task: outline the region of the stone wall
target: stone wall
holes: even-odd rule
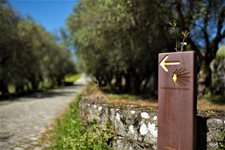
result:
[[[132,105],[128,108],[115,108],[106,104],[98,104],[95,102],[90,102],[90,100],[83,98],[80,103],[80,117],[87,121],[93,121],[94,118],[99,122],[101,127],[104,128],[106,121],[110,123],[114,128],[116,135],[117,135],[113,141],[113,145],[114,149],[123,150],[131,149],[131,150],[135,149],[139,150],[140,149],[152,149],[157,150],[157,110],[143,109],[145,110],[132,107]],[[224,130],[225,125],[224,117],[203,117],[197,116],[197,149],[202,150],[206,149],[211,150],[215,150],[218,146],[217,139],[219,131]]]

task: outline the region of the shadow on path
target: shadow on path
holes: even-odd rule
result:
[[[19,101],[22,102],[26,102],[32,100],[41,100],[47,98],[52,98],[61,96],[62,97],[73,94],[77,94],[76,90],[77,88],[81,88],[85,85],[83,84],[74,84],[74,85],[62,87],[57,89],[50,89],[49,91],[45,92],[41,92],[41,91],[25,96],[9,99],[3,100],[0,101],[0,105],[7,105],[13,102]]]

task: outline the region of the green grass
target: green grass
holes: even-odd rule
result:
[[[225,105],[225,96],[221,95],[212,95],[209,99],[212,103],[216,104]]]
[[[81,77],[81,74],[75,74],[73,75],[67,75],[65,78],[65,82],[74,82]]]
[[[101,129],[98,124],[96,120],[93,120],[93,122],[85,123],[87,124],[82,123],[82,119],[80,119],[79,114],[79,102],[83,96],[79,95],[75,101],[71,103],[69,111],[65,113],[63,117],[56,120],[56,126],[54,130],[53,131],[53,135],[51,139],[52,146],[47,149],[73,149],[77,150],[82,149],[91,149],[95,150],[104,149],[111,149],[107,144],[108,140],[113,137],[113,133],[111,129],[109,128],[105,129]]]
[[[105,94],[107,97],[112,98],[125,99],[132,99],[133,100],[140,99],[140,97],[134,95],[126,94]]]

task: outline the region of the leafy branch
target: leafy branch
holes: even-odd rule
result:
[[[181,51],[183,51],[183,46],[188,44],[185,42],[185,38],[187,38],[190,32],[187,32],[187,30],[184,31],[183,30],[181,34],[185,37],[183,37],[183,41],[181,43],[182,47],[181,45]]]
[[[176,49],[175,47],[176,52],[178,52],[178,48],[177,35],[176,28],[177,24],[175,20],[171,23],[170,21],[170,25],[172,26],[172,30],[175,34],[176,44]],[[181,51],[183,51],[183,46],[188,44],[185,42],[185,40],[188,36],[190,32],[189,33],[186,29],[185,31],[182,31],[181,34],[183,35],[183,39],[181,43]]]

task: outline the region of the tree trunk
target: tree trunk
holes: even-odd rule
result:
[[[3,80],[0,80],[0,90],[3,96],[4,95],[9,93],[7,85],[5,85]]]
[[[147,76],[144,84],[142,90],[145,90],[146,89],[150,79],[150,74],[148,77]]]
[[[126,82],[125,88],[125,92],[129,92],[130,90],[130,84],[131,86],[130,81],[130,74],[128,73],[124,75]]]
[[[33,90],[37,90],[38,88],[38,82],[37,82],[33,80],[34,81],[31,81],[32,88]]]
[[[26,82],[25,86],[27,87],[27,91],[30,91],[31,90],[28,82],[27,84]]]
[[[23,85],[16,85],[16,93],[19,94],[24,92],[24,90]]]
[[[198,86],[198,95],[201,96],[207,94],[211,94],[211,90],[210,92],[211,86],[211,82],[212,72],[210,66],[210,62],[208,59],[207,61],[203,61],[205,62],[203,63],[199,73]]]
[[[120,73],[117,73],[116,78],[116,84],[115,84],[117,88],[118,86],[119,89],[121,93],[122,87],[122,77]]]
[[[135,80],[134,78],[135,82],[134,87],[135,85],[134,90],[135,95],[136,94],[140,94],[140,90],[141,92],[140,88],[142,81],[143,80],[140,80],[139,76],[135,76]]]

